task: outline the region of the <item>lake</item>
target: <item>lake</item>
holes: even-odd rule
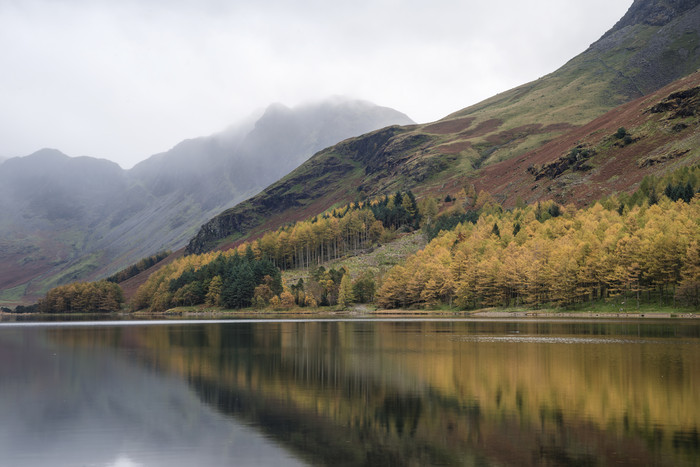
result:
[[[695,320],[413,320],[272,320],[36,323],[0,323],[0,466],[76,466],[365,465],[369,466],[438,465],[700,465],[700,324]]]

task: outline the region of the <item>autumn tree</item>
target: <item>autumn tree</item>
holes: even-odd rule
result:
[[[690,304],[696,307],[700,306],[700,240],[694,239],[689,245],[686,251],[685,258],[681,271],[681,280],[678,288],[676,292],[681,299]]]
[[[345,274],[342,278],[339,285],[338,296],[337,302],[340,309],[345,309],[351,304],[355,301],[355,299],[351,280],[349,274]]]
[[[222,279],[220,275],[216,275],[210,281],[207,293],[205,297],[205,304],[209,306],[221,306],[221,293],[223,284]]]
[[[95,282],[81,282],[60,286],[49,290],[44,298],[39,301],[37,305],[38,310],[45,313],[98,313],[119,311],[124,301],[122,289],[115,283],[104,280]]]

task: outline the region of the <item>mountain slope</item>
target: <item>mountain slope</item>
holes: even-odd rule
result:
[[[188,244],[186,252],[202,252],[226,242],[317,213],[338,202],[350,202],[360,197],[409,188],[419,192],[437,192],[456,188],[470,180],[477,180],[480,170],[500,162],[514,159],[578,128],[623,103],[647,94],[700,67],[700,8],[697,2],[642,1],[636,0],[623,19],[598,41],[554,73],[452,114],[432,124],[388,128],[346,141],[320,152],[296,170],[255,197],[223,213],[209,221]]]
[[[484,189],[495,194],[509,207],[519,200],[530,203],[553,198],[556,202],[584,205],[610,194],[628,192],[636,188],[645,175],[660,175],[682,167],[700,163],[700,71],[647,95],[610,111],[586,125],[519,157],[485,168],[474,181],[477,190]]]
[[[582,125],[606,111],[632,99],[645,95],[700,68],[700,9],[698,1],[680,2],[637,0],[620,22],[582,53],[551,74],[450,115],[434,127],[425,129],[429,133],[436,130],[454,135],[453,141],[470,142],[476,153],[478,165],[485,165],[503,160],[538,146],[545,140],[574,126]],[[447,122],[457,127],[466,132],[450,131]],[[663,20],[657,19],[659,10],[664,13]],[[682,2],[683,7],[667,6]]]
[[[211,136],[184,141],[169,151],[152,157],[126,172],[112,162],[87,157],[71,158],[55,150],[43,150],[26,157],[7,160],[0,167],[0,292],[0,301],[19,302],[23,296],[34,297],[50,287],[67,282],[103,277],[162,249],[181,248],[202,223],[219,212],[256,193],[297,166],[316,151],[346,138],[394,123],[413,123],[402,113],[366,102],[335,98],[290,109],[278,104],[272,106],[258,119]]]
[[[291,109],[279,104],[272,105],[251,125],[243,125],[212,136],[184,141],[166,153],[157,155],[135,166],[128,174],[132,185],[146,187],[151,198],[140,210],[139,214],[129,214],[127,221],[111,228],[110,232],[117,242],[130,232],[138,232],[138,241],[134,241],[133,235],[127,235],[128,241],[141,247],[133,257],[140,258],[165,247],[175,249],[185,245],[200,225],[222,210],[232,206],[257,193],[266,186],[284,176],[315,152],[348,137],[396,123],[411,123],[410,119],[400,112],[366,102],[340,99],[336,98]]]
[[[79,273],[83,265],[74,263],[75,253],[91,242],[95,226],[101,222],[105,212],[112,212],[120,203],[117,195],[127,189],[127,180],[122,170],[117,164],[104,160],[83,157],[79,158],[70,158],[58,151],[45,149],[26,157],[7,160],[0,168],[0,289],[9,290],[7,299],[18,299],[23,296],[29,281],[52,269],[65,271],[70,274]],[[97,258],[93,255],[85,259],[84,265],[92,264]]]

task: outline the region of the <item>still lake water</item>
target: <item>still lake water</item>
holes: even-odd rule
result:
[[[586,321],[413,320],[399,321],[252,321],[145,322],[0,324],[0,466],[70,466],[345,465],[700,465],[700,323],[694,320]]]

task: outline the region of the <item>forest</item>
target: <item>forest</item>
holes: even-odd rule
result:
[[[78,282],[57,287],[49,291],[44,299],[40,300],[37,305],[37,311],[45,313],[75,313],[112,312],[121,310],[124,300],[123,292],[118,284],[104,280],[96,282]]]
[[[444,305],[461,309],[473,309],[485,307],[569,307],[601,300],[614,300],[620,303],[653,303],[700,307],[700,166],[681,168],[662,177],[646,176],[634,193],[608,197],[588,208],[562,207],[551,201],[504,211],[498,203],[478,201],[480,215],[475,223],[459,223],[455,229],[443,231],[422,250],[388,272],[376,294],[377,306],[387,308],[432,308]]]
[[[412,192],[407,191],[369,201],[354,203],[326,212],[307,221],[298,222],[264,234],[260,239],[250,244],[256,255],[270,260],[281,269],[306,268],[320,265],[327,261],[339,258],[358,251],[378,242],[387,240],[389,235],[397,230],[410,231],[418,229],[423,214]],[[243,250],[249,243],[239,246],[239,251]]]
[[[256,258],[251,249],[247,248],[244,255],[239,255],[237,250],[225,253],[205,255],[193,255],[179,260],[162,268],[150,276],[147,282],[138,291],[133,304],[136,309],[147,309],[151,311],[162,311],[175,306],[189,306],[203,304],[231,309],[238,309],[252,306],[256,300],[266,297],[267,301],[283,292],[281,281],[280,270],[268,260]]]
[[[500,213],[482,214],[476,224],[461,224],[451,231],[444,231],[423,250],[389,271],[377,293],[377,305],[386,308],[431,308],[441,305],[455,306],[461,309],[489,307],[524,306],[539,308],[545,306],[560,307],[619,297],[639,303],[643,301],[675,305],[677,301],[696,306],[700,303],[700,196],[687,203],[681,200],[674,202],[664,196],[659,202],[650,206],[638,206],[618,212],[618,203],[597,203],[589,209],[561,208],[560,215],[542,222],[537,219],[537,207],[528,207]]]
[[[187,256],[161,268],[138,290],[133,303],[133,308],[159,312],[175,306],[189,306],[201,304],[236,309],[254,306],[258,308],[289,309],[294,306],[345,306],[358,299],[371,302],[375,289],[374,278],[364,274],[352,283],[344,268],[327,270],[321,265],[326,261],[355,253],[386,237],[388,230],[394,232],[398,229],[414,230],[419,225],[421,214],[413,194],[409,191],[383,197],[370,202],[354,203],[325,213],[310,220],[293,224],[265,234],[258,241],[242,243],[238,248],[223,252]],[[306,282],[301,280],[286,289],[282,288],[280,269],[313,268]]]

